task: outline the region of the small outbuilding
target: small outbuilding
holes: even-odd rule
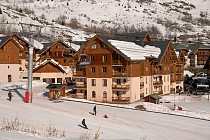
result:
[[[159,99],[163,98],[157,94],[154,93],[154,94],[149,95],[145,97],[144,98],[145,102],[149,102],[157,104],[159,104]]]
[[[48,96],[50,99],[51,100],[56,99],[60,97],[65,97],[65,92],[66,86],[63,84],[50,84],[45,88],[49,89],[49,93]]]

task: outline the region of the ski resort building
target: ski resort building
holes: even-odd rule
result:
[[[75,85],[76,92],[74,97],[101,102],[121,103],[130,103],[139,100],[148,95],[155,93],[161,95],[170,94],[171,92],[175,92],[176,87],[179,86],[183,87],[183,63],[177,56],[174,50],[173,45],[170,41],[151,41],[149,35],[145,33],[135,33],[131,34],[122,34],[108,37],[108,36],[97,35],[92,38],[82,47],[76,52],[73,58],[69,59],[70,67],[74,68],[73,76],[76,82]]]

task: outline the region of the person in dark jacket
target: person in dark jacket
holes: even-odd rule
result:
[[[10,90],[8,94],[9,101],[13,100],[12,99],[12,95],[13,96]]]
[[[96,115],[96,104],[93,109],[93,114]]]
[[[83,119],[82,121],[82,125],[86,128],[84,129],[88,129],[86,123],[85,124],[85,119]]]

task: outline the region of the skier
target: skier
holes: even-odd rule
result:
[[[93,114],[96,115],[96,104],[93,109]]]
[[[82,125],[86,128],[84,129],[88,129],[86,123],[85,124],[85,119],[83,119],[82,121]]]
[[[9,100],[10,102],[12,100],[12,96],[13,96],[10,90],[8,94]]]

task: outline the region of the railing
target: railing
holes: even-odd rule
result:
[[[162,71],[158,71],[160,70],[156,71],[153,71],[153,75],[158,75],[162,74]]]
[[[122,64],[121,60],[112,60],[112,65],[122,65]]]
[[[140,87],[143,87],[144,86],[144,82],[140,82]]]
[[[130,97],[112,97],[112,102],[123,103],[129,103],[130,99]]]
[[[84,71],[76,71],[74,74],[74,76],[79,77],[86,77],[86,72]]]
[[[154,93],[161,95],[163,95],[163,91],[162,90],[160,91],[154,91]]]
[[[87,84],[86,84],[83,82],[76,82],[75,87],[76,88],[87,88]]]
[[[155,85],[158,85],[163,84],[163,81],[161,80],[159,81],[153,81],[154,86]]]
[[[114,77],[126,77],[127,75],[127,73],[123,73],[115,71],[114,71],[112,75]]]
[[[122,85],[118,84],[116,85],[112,85],[112,89],[125,89],[125,90],[129,89],[129,85]]]
[[[175,88],[170,88],[170,92],[173,93],[175,92]]]

